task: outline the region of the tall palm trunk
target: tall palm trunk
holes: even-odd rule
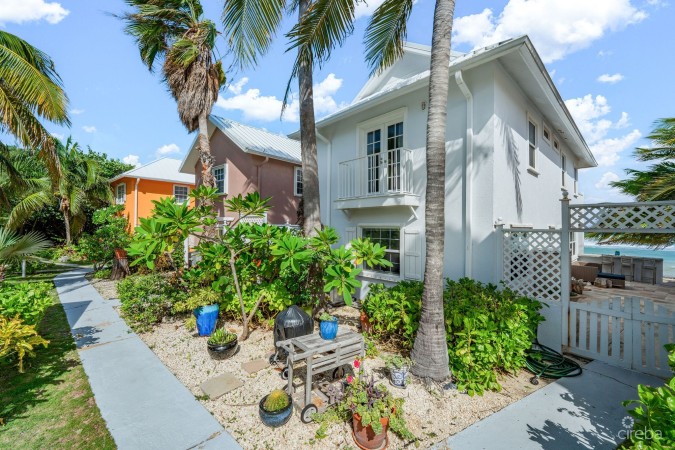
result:
[[[69,202],[67,198],[62,198],[61,202],[61,206],[60,208],[64,218],[65,230],[66,245],[70,245],[72,240],[71,236],[70,213]]]
[[[313,98],[313,68],[311,64],[303,64],[298,72],[300,99],[299,109],[300,113],[301,155],[302,160],[304,232],[306,236],[316,235],[316,229],[321,229],[320,201],[316,138],[315,118]],[[299,21],[310,5],[312,0],[299,0]]]
[[[202,169],[202,185],[209,187],[215,187],[215,179],[212,172],[213,162],[213,157],[211,153],[210,144],[208,136],[208,113],[205,112],[200,114],[198,120],[199,128],[198,132],[199,146],[199,156]]]
[[[445,142],[448,92],[449,82],[450,41],[455,4],[455,0],[437,0],[435,6],[430,69],[426,159],[427,171],[426,202],[425,206],[426,254],[422,308],[420,323],[411,356],[415,363],[412,370],[415,375],[441,381],[449,377],[447,345],[443,306],[443,279],[445,216]]]

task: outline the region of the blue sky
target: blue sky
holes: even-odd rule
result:
[[[638,168],[645,165],[634,161],[631,155],[636,146],[649,144],[645,139],[655,119],[675,116],[674,59],[671,54],[674,35],[675,13],[667,0],[521,0],[472,2],[457,0],[452,48],[461,52],[524,34],[529,34],[601,166],[581,172],[580,187],[588,202],[624,200],[606,182],[623,178],[625,167]],[[174,102],[156,74],[150,73],[141,63],[133,40],[123,33],[121,22],[108,14],[126,10],[122,0],[0,0],[0,27],[23,38],[52,56],[70,97],[72,126],[69,130],[49,124],[47,128],[57,136],[73,136],[80,144],[128,161],[146,163],[160,156],[182,157],[193,139],[179,122]],[[297,130],[297,105],[292,104],[283,121],[279,120],[280,105],[294,55],[285,52],[286,41],[281,34],[270,52],[255,69],[244,72],[228,71],[229,86],[223,90],[214,113],[284,134]],[[369,15],[382,0],[370,0],[357,8],[357,28],[345,46],[335,52],[330,62],[315,71],[315,104],[318,118],[350,102],[369,76],[363,58],[362,36]],[[417,0],[409,25],[408,41],[430,44],[434,0]],[[203,0],[207,16],[219,23],[223,1]],[[223,39],[218,44],[223,55],[228,51]],[[284,28],[289,29],[294,19],[289,17]]]

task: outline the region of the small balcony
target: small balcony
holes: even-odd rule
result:
[[[419,206],[419,196],[413,193],[413,158],[412,151],[404,148],[397,148],[345,161],[340,163],[338,170],[338,197],[335,203],[335,207],[342,210],[377,207],[398,206],[405,206],[414,207]]]

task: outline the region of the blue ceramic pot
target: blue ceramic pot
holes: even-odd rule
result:
[[[219,309],[219,305],[215,304],[197,308],[192,312],[196,318],[196,323],[199,336],[210,336],[215,328],[218,317]]]
[[[320,321],[320,334],[322,338],[326,340],[330,340],[335,339],[338,329],[338,323],[336,319],[332,321]]]
[[[279,411],[273,412],[269,412],[264,409],[263,405],[268,396],[264,396],[261,400],[259,404],[259,413],[260,417],[264,424],[270,427],[274,428],[279,427],[287,423],[290,418],[292,414],[293,407],[293,403],[291,399],[289,399],[289,405],[283,409]]]

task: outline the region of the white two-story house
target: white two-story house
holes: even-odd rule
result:
[[[579,169],[596,166],[596,162],[529,38],[524,36],[466,54],[453,53],[450,65],[450,84],[447,105],[445,209],[446,213],[445,276],[453,278],[466,276],[487,282],[498,282],[501,277],[501,232],[496,225],[517,228],[559,228],[561,224],[561,199],[565,190],[573,201],[579,201],[578,180]],[[407,43],[404,56],[390,68],[370,79],[350,105],[317,122],[318,148],[322,222],[337,229],[345,243],[358,236],[366,237],[387,247],[391,268],[363,269],[362,297],[371,282],[395,282],[407,279],[422,280],[424,267],[425,199],[426,170],[425,147],[430,56],[430,47]],[[575,236],[573,250],[580,250],[582,236]]]

